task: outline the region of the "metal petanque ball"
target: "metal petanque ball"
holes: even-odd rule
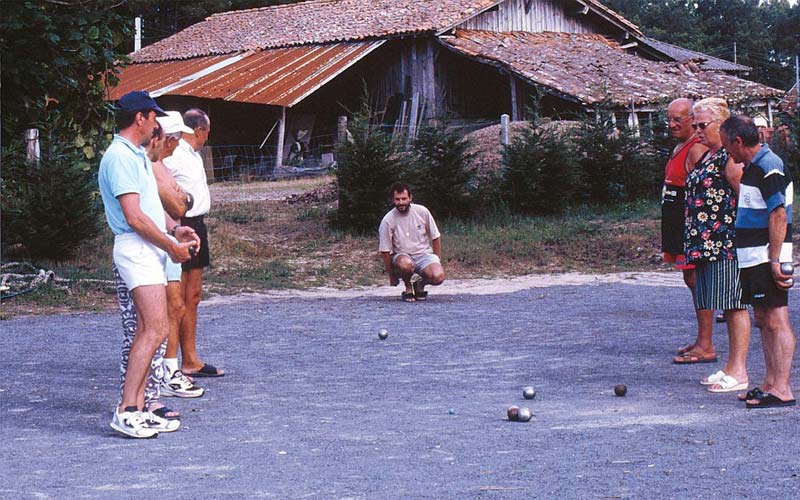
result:
[[[532,413],[530,409],[526,407],[523,407],[518,410],[518,421],[521,422],[529,422],[532,416]]]
[[[524,399],[528,400],[532,400],[536,397],[536,392],[535,388],[531,386],[528,386],[523,388],[523,395]]]
[[[507,410],[507,415],[509,420],[512,421],[518,421],[519,415],[519,407],[515,406],[510,406]]]
[[[450,408],[448,411],[449,414],[451,415],[455,415],[456,413],[456,409],[454,408]]]
[[[381,340],[385,340],[387,337],[388,339],[389,334],[388,330],[384,329],[380,329],[378,333],[378,338]]]
[[[794,271],[794,265],[790,262],[785,262],[780,264],[780,270],[782,274],[792,276]],[[793,278],[791,277],[783,281],[787,284],[793,285]]]
[[[614,387],[614,392],[616,396],[620,397],[624,397],[627,393],[627,389],[626,385],[622,384],[619,384]]]

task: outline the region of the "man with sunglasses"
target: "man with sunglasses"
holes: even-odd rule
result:
[[[662,191],[662,249],[664,262],[675,264],[676,268],[682,270],[685,283],[694,295],[694,266],[685,262],[683,235],[685,223],[685,181],[688,174],[708,148],[699,143],[692,127],[692,100],[680,98],[671,102],[667,109],[667,125],[672,137],[678,141],[666,165],[664,185]],[[698,327],[696,341],[679,349],[678,354],[681,359],[688,353],[694,352],[695,348],[713,353],[712,336],[713,310],[703,309],[695,309]],[[685,357],[689,362],[697,358]]]

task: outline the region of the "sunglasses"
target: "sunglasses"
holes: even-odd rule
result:
[[[716,122],[716,120],[708,122],[702,122],[694,123],[690,126],[695,130],[699,128],[704,131],[709,125]]]

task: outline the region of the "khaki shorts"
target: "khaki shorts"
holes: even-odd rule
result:
[[[400,256],[405,256],[411,259],[414,264],[414,272],[418,274],[425,268],[434,263],[439,264],[440,260],[438,256],[432,253],[428,254],[421,254],[413,256],[405,253],[392,254],[392,263],[396,265],[396,259]]]

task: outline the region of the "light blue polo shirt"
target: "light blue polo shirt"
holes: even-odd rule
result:
[[[98,176],[98,182],[104,205],[105,216],[112,231],[115,235],[134,232],[127,222],[118,199],[121,194],[136,193],[140,195],[140,206],[143,212],[151,218],[160,230],[165,231],[166,224],[162,205],[158,193],[157,185],[150,161],[147,157],[144,148],[138,147],[123,137],[115,135],[112,142],[101,159]]]

